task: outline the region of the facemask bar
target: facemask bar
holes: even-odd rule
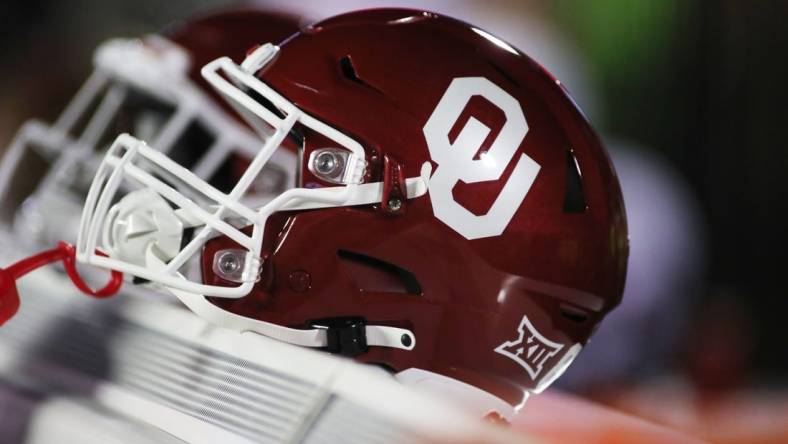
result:
[[[259,266],[264,226],[269,216],[278,211],[372,204],[381,201],[382,183],[361,184],[366,166],[365,151],[359,143],[335,129],[305,113],[264,83],[225,57],[208,64],[202,70],[204,78],[229,100],[261,134],[270,135],[229,194],[222,193],[191,172],[156,150],[127,135],[120,136],[107,154],[93,182],[82,216],[77,249],[77,260],[140,277],[174,289],[199,295],[232,298],[243,297],[250,292],[259,270],[245,269],[246,281],[235,287],[208,285],[188,280],[179,274],[179,270],[188,260],[200,254],[202,246],[217,233],[227,236],[247,251],[245,267]],[[203,226],[187,245],[172,257],[163,258],[156,254],[154,242],[149,243],[145,252],[137,252],[129,256],[149,258],[143,263],[121,260],[117,251],[108,258],[95,254],[100,232],[108,230],[104,225],[116,223],[106,217],[123,179],[129,179],[175,205],[175,213],[187,226]],[[315,189],[295,188],[286,191],[255,211],[239,202],[241,198],[296,124],[321,134],[349,152],[345,185]],[[162,180],[136,166],[140,158],[170,172],[212,205],[201,207]],[[426,194],[429,171],[427,166],[420,177],[407,179],[408,197],[413,198]],[[269,44],[263,46],[250,55],[251,59],[263,60],[260,67],[272,60],[277,48]],[[257,93],[279,109],[282,117],[278,116],[236,86],[241,85]],[[223,220],[231,213],[245,225],[253,227],[249,237]],[[147,212],[144,206],[137,209],[140,215]]]
[[[68,163],[72,163],[71,157],[79,157],[91,148],[88,144],[99,139],[94,134],[100,126],[101,114],[96,112],[77,141],[72,134],[73,129],[80,117],[86,113],[88,107],[109,82],[109,74],[97,68],[87,80],[52,127],[38,120],[31,120],[24,124],[9,147],[0,167],[0,201],[5,202],[9,200],[13,180],[27,151],[32,149],[37,155],[53,164],[39,184],[38,189],[48,189],[57,177],[61,177]],[[110,111],[110,103],[114,104],[116,94],[108,94],[98,108],[105,115]]]
[[[4,174],[0,175],[5,181],[11,180],[13,169],[27,148],[42,150],[42,155],[63,160],[54,163],[52,170],[55,174],[48,175],[42,183],[44,189],[67,169],[69,164],[90,158],[101,138],[128,95],[129,87],[133,87],[164,103],[175,104],[183,101],[173,89],[166,89],[157,85],[172,85],[174,80],[179,84],[184,82],[189,57],[172,44],[159,37],[149,36],[146,40],[147,46],[138,40],[115,39],[106,42],[97,49],[94,59],[95,69],[51,128],[41,121],[33,120],[24,125],[11,145],[8,155],[0,169]],[[161,135],[182,133],[185,112],[176,112]],[[87,115],[91,104],[96,102],[100,94],[107,90],[79,135],[75,132],[77,123]],[[167,138],[159,138],[158,145],[168,147]],[[7,184],[0,182],[0,190],[7,190]],[[149,73],[142,77],[141,72]]]
[[[267,137],[270,133],[267,127],[279,128],[284,121],[270,110],[243,91],[238,86],[249,88],[267,100],[287,116],[297,114],[298,123],[324,135],[352,153],[356,162],[364,159],[365,153],[362,146],[356,141],[337,130],[302,112],[293,104],[250,73],[261,70],[274,59],[279,50],[278,47],[269,43],[261,46],[248,56],[241,66],[236,65],[231,59],[224,57],[207,64],[201,71],[204,78],[218,91],[225,96],[228,101],[262,137]],[[351,178],[353,183],[361,183],[362,177]],[[225,74],[233,83],[228,82],[220,73]]]
[[[15,177],[29,151],[49,164],[30,194],[25,193],[26,210],[14,217],[17,230],[26,240],[32,236],[33,244],[50,242],[62,238],[73,240],[76,224],[71,228],[52,225],[48,212],[67,211],[69,207],[50,208],[52,202],[74,201],[73,219],[78,220],[84,197],[70,188],[86,174],[93,174],[98,169],[101,138],[119,111],[131,90],[138,91],[156,102],[172,107],[172,112],[158,129],[152,145],[165,152],[169,152],[194,122],[211,136],[211,144],[192,168],[196,175],[205,178],[211,177],[230,156],[237,154],[250,158],[256,154],[259,141],[248,129],[238,124],[188,79],[189,56],[180,48],[160,37],[150,36],[143,40],[111,40],[100,46],[95,55],[95,70],[52,126],[34,120],[24,124],[0,165],[0,198],[5,211],[16,212],[22,201],[14,202],[13,195]],[[273,160],[289,173],[295,163],[295,154],[281,150]],[[86,121],[81,132],[76,127],[80,121]],[[295,183],[292,176],[284,183]],[[30,223],[37,220],[44,223]]]
[[[246,249],[254,251],[252,239],[220,218],[228,207],[248,221],[257,217],[254,211],[234,201],[167,157],[130,136],[122,135],[116,140],[99,169],[89,192],[80,226],[77,254],[79,260],[128,273],[169,286],[183,284],[183,280],[177,277],[177,272],[185,262],[188,253],[196,249],[199,241],[206,242],[212,228],[222,232]],[[162,259],[169,261],[168,267],[164,272],[154,273],[139,263],[131,263],[112,258],[102,258],[97,255],[87,254],[86,245],[97,245],[99,234],[107,232],[106,222],[112,201],[124,177],[128,177],[152,192],[151,196],[160,196],[177,206],[205,227],[179,255]],[[172,187],[149,172],[137,167],[134,162],[140,156],[179,177],[185,182],[192,185],[208,199],[220,204],[219,209],[214,214],[201,207]],[[153,249],[156,245],[151,242],[141,254],[156,254]],[[191,287],[191,291],[206,290],[198,286]],[[154,211],[141,206],[141,212]],[[246,282],[245,287],[251,289],[251,282]],[[167,215],[155,214],[160,219]]]

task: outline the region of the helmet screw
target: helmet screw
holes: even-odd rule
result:
[[[401,341],[402,345],[406,347],[410,347],[412,343],[412,338],[409,336],[411,335],[403,334],[401,337]]]
[[[228,252],[221,256],[218,262],[218,266],[220,270],[224,273],[228,275],[232,274],[236,272],[240,269],[241,265],[238,255]]]
[[[388,200],[388,206],[390,210],[395,212],[400,210],[402,207],[402,203],[401,199],[397,198],[392,198]]]
[[[335,171],[339,163],[334,152],[326,151],[321,153],[315,158],[314,163],[314,167],[317,172],[325,175],[329,175]]]

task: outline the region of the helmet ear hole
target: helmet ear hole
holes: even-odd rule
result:
[[[346,250],[338,250],[337,254],[344,271],[360,291],[367,293],[392,293],[422,296],[422,289],[420,284],[413,273],[389,262],[363,254]]]

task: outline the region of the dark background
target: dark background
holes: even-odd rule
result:
[[[626,135],[658,149],[672,161],[694,190],[705,214],[707,235],[707,274],[702,298],[695,309],[701,314],[707,304],[723,297],[739,309],[754,337],[755,346],[747,370],[755,381],[767,380],[784,383],[788,365],[788,307],[785,277],[788,260],[788,160],[785,132],[788,127],[788,113],[785,108],[788,97],[788,26],[788,3],[777,1],[726,1],[651,2],[560,2],[560,14],[569,25],[565,28],[591,51],[603,73],[599,85],[605,99],[605,128],[616,133]],[[601,6],[605,3],[615,11]]]

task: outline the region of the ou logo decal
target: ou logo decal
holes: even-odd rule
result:
[[[507,182],[485,215],[476,215],[455,201],[451,192],[458,181],[474,183],[499,179],[517,151],[528,131],[528,125],[519,103],[509,94],[486,78],[480,77],[454,78],[425,125],[423,130],[432,160],[439,165],[429,182],[429,190],[434,214],[437,218],[469,240],[500,235],[508,225],[531,187],[540,169],[539,165],[525,154],[521,154]],[[489,134],[491,129],[471,116],[452,144],[449,140],[449,133],[469,101],[474,95],[479,95],[498,107],[505,113],[506,121],[489,150],[477,159],[473,159]]]

